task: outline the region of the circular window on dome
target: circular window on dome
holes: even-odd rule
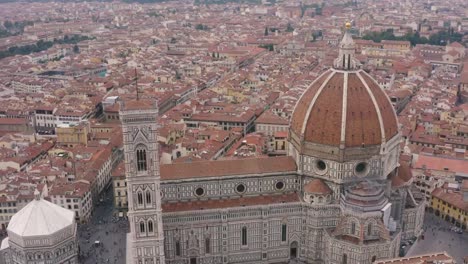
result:
[[[198,187],[195,191],[195,193],[197,196],[201,196],[204,195],[205,191],[202,187]]]
[[[355,174],[359,176],[363,176],[367,174],[369,170],[369,167],[367,163],[365,162],[359,162],[355,167]]]
[[[315,170],[318,174],[322,174],[321,175],[326,173],[327,169],[327,163],[326,165],[325,161],[321,160],[317,160],[315,163]]]
[[[246,190],[246,186],[243,184],[238,184],[236,187],[236,192],[240,193],[244,193]]]
[[[278,190],[283,190],[285,187],[285,185],[283,181],[278,181],[277,183],[276,181],[275,188]]]

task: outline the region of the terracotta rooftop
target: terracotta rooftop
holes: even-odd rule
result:
[[[399,187],[404,185],[409,182],[412,178],[413,177],[412,172],[408,163],[404,161],[400,160],[400,166],[398,169],[398,173],[394,175],[391,176],[392,186],[393,187]]]
[[[294,160],[290,157],[281,157],[255,158],[250,159],[232,160],[226,160],[206,161],[187,163],[169,164],[161,165],[160,170],[162,180],[178,180],[196,178],[214,177],[240,175],[275,173],[296,171],[296,165]]]
[[[290,194],[274,195],[266,196],[244,197],[230,199],[212,200],[196,201],[184,202],[170,203],[166,203],[162,205],[163,212],[177,212],[188,211],[203,210],[214,209],[229,208],[238,207],[253,206],[286,203],[299,202],[298,194],[294,193],[288,193]]]
[[[149,100],[142,99],[140,100],[136,100],[126,101],[124,105],[124,110],[147,110],[154,109],[156,108],[155,103]]]
[[[391,263],[400,264],[421,264],[438,263],[449,264],[456,263],[454,259],[446,252],[439,252],[435,253],[431,253],[422,255],[407,257],[397,258],[382,260],[378,260],[373,263],[375,264],[393,264]]]
[[[319,194],[331,194],[332,192],[328,185],[324,183],[321,179],[314,179],[304,186],[304,192],[308,193]]]
[[[445,171],[459,173],[468,173],[468,160],[464,159],[460,159],[440,157],[434,156],[423,155],[419,155],[417,160],[413,167],[417,169],[422,169],[424,168],[428,170]]]
[[[450,190],[449,190],[442,188],[435,188],[435,190],[431,193],[432,197],[435,197],[443,201],[444,201],[453,206],[460,209],[465,212],[468,212],[468,202],[463,201],[463,196],[462,192],[457,192]]]

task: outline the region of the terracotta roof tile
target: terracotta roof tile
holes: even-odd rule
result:
[[[231,208],[236,207],[265,205],[272,204],[286,203],[299,202],[298,194],[294,193],[288,193],[290,194],[274,195],[266,196],[244,197],[228,199],[214,200],[192,201],[188,202],[166,203],[162,205],[162,208],[165,213],[170,212],[192,211],[199,210],[215,209],[226,208]]]
[[[324,183],[321,179],[314,179],[308,183],[304,186],[304,192],[308,193],[319,194],[331,194],[332,192],[328,185]]]
[[[238,175],[258,174],[269,173],[290,172],[296,170],[296,165],[294,160],[290,157],[269,157],[267,158],[259,158],[236,160],[226,160],[206,161],[187,163],[169,164],[161,165],[160,171],[162,180],[178,180],[195,178],[214,177]]]

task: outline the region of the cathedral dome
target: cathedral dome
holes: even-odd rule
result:
[[[379,145],[390,139],[398,133],[397,119],[392,106],[386,94],[374,80],[365,72],[361,70],[349,72],[331,69],[320,76],[304,93],[298,102],[293,113],[291,121],[291,129],[302,141],[326,145],[352,147],[375,145]]]
[[[394,137],[398,132],[397,118],[390,100],[376,81],[366,72],[358,68],[358,62],[354,58],[355,47],[350,33],[346,32],[340,45],[340,54],[334,63],[334,67],[330,69],[317,78],[303,94],[296,105],[291,119],[290,128],[293,136],[299,144],[308,143],[340,147],[358,147],[376,145],[380,145]]]

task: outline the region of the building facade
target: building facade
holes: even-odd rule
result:
[[[296,259],[306,263],[341,264],[369,264],[380,259],[395,258],[398,254],[401,240],[420,236],[424,211],[424,197],[412,188],[412,176],[409,169],[399,165],[400,137],[396,115],[389,99],[374,79],[359,68],[359,63],[354,58],[355,44],[347,30],[340,45],[340,51],[333,67],[317,78],[304,93],[296,105],[289,127],[287,157],[278,157],[198,162],[162,165],[159,177],[156,150],[156,142],[151,141],[155,128],[156,110],[140,102],[132,105],[130,110],[121,110],[124,133],[126,171],[128,185],[129,217],[131,229],[128,241],[131,249],[135,250],[148,241],[146,252],[155,252],[154,247],[160,247],[159,256],[144,258],[134,251],[127,256],[127,263],[209,264],[242,263],[258,264],[281,263]],[[139,211],[138,199],[140,192],[153,185],[161,191],[154,204],[144,211]],[[143,219],[154,221],[154,214],[163,220],[157,224],[165,234],[141,233],[148,228]],[[146,163],[151,164],[144,172],[138,172],[139,167]],[[141,156],[141,150],[151,150],[146,156]]]

